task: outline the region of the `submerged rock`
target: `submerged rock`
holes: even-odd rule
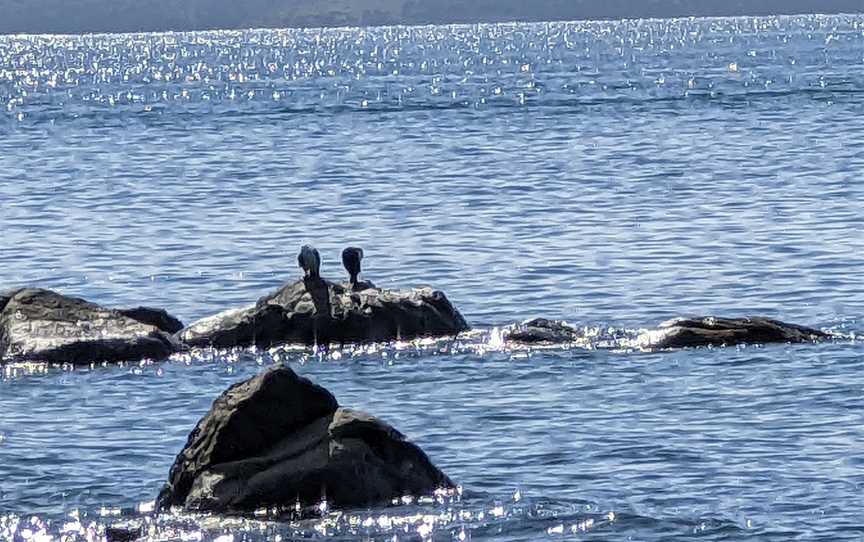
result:
[[[106,542],[131,542],[140,538],[143,534],[143,530],[140,526],[132,528],[120,526],[108,526],[105,530],[105,538]]]
[[[143,308],[135,309],[133,313],[147,314],[143,321],[129,316],[118,310],[110,309],[77,298],[65,296],[49,290],[33,288],[24,288],[0,294],[0,360],[27,360],[78,364],[102,361],[119,361],[164,358],[177,350],[179,345],[169,333],[150,323],[152,314],[164,314],[165,321],[176,320],[163,311]]]
[[[816,329],[762,317],[734,318],[704,317],[695,319],[679,318],[661,323],[658,328],[643,334],[636,340],[640,347],[657,349],[705,346],[732,346],[740,344],[775,343],[791,343],[814,342],[829,339],[831,335]]]
[[[510,330],[505,333],[505,340],[508,341],[530,344],[544,343],[553,344],[574,342],[578,337],[576,329],[570,326],[563,321],[551,320],[544,318],[536,318],[516,325]]]
[[[622,346],[635,346],[641,348],[656,349],[710,346],[731,346],[748,343],[795,343],[819,341],[830,338],[830,334],[811,328],[762,317],[738,318],[703,317],[694,319],[680,318],[661,323],[658,329],[647,331]],[[506,341],[524,344],[564,344],[578,342],[580,337],[576,329],[561,321],[538,318],[517,325],[504,335]]]
[[[278,367],[232,386],[215,401],[210,411],[200,420],[171,468],[168,481],[157,498],[157,507],[162,510],[176,505],[189,510],[244,514],[263,508],[282,510],[313,506],[325,499],[330,507],[354,507],[385,503],[400,496],[429,494],[440,488],[453,487],[451,480],[433,465],[423,451],[390,426],[372,416],[341,407],[327,390],[299,376],[288,367]]]
[[[251,345],[268,346],[281,343],[314,344],[385,341],[418,337],[454,335],[469,328],[466,321],[442,292],[427,288],[404,291],[395,291],[372,288],[354,290],[349,286],[332,283],[316,277],[290,283],[268,296],[263,297],[254,305],[227,311],[198,321],[183,330],[178,336],[184,343],[194,346],[230,347]]]

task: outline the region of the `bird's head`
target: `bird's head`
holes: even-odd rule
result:
[[[306,276],[317,277],[320,273],[320,256],[318,251],[310,245],[303,245],[298,256],[298,264],[303,269]]]

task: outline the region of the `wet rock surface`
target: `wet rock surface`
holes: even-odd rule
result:
[[[369,288],[360,290],[316,278],[309,278],[290,283],[273,293],[260,299],[255,305],[223,312],[194,323],[178,334],[181,340],[191,346],[227,347],[252,345],[267,346],[284,343],[315,344],[386,341],[426,336],[441,336],[454,335],[468,329],[467,322],[442,292],[428,288],[400,291]]]
[[[732,346],[741,344],[789,343],[815,342],[830,339],[830,335],[817,329],[763,317],[734,318],[705,317],[696,319],[678,318],[661,323],[658,329],[646,332],[638,338],[639,346],[658,349],[704,346]]]
[[[103,361],[120,361],[164,358],[179,349],[179,345],[170,333],[148,323],[151,319],[145,318],[143,322],[129,316],[118,310],[106,308],[79,298],[65,296],[49,290],[34,288],[23,288],[0,294],[0,359],[13,361],[26,360],[62,363],[84,364]],[[163,317],[168,321],[175,320],[162,310],[139,308],[134,311]]]
[[[118,312],[125,316],[144,324],[150,325],[160,330],[170,334],[177,333],[183,329],[184,325],[180,320],[173,316],[163,309],[158,309],[147,307],[138,307],[127,309],[119,309]]]
[[[422,450],[389,425],[367,414],[340,407],[332,394],[286,367],[278,367],[234,385],[216,399],[211,409],[199,422],[172,466],[167,483],[157,498],[157,507],[162,510],[176,505],[185,509],[234,514],[246,514],[262,508],[292,511],[297,507],[312,507],[326,499],[329,506],[352,507],[382,504],[400,496],[430,494],[440,488],[453,487],[451,480],[433,465]]]
[[[578,336],[575,328],[568,325],[564,321],[551,320],[543,318],[536,318],[516,325],[505,334],[505,340],[521,343],[529,344],[542,343],[569,343],[574,341]]]
[[[105,530],[105,538],[106,542],[130,542],[138,539],[143,535],[141,527],[135,528],[130,528],[119,526],[108,526]]]
[[[709,317],[699,318],[680,318],[661,323],[658,328],[644,332],[633,340],[629,346],[651,349],[681,348],[707,346],[732,346],[740,344],[781,343],[793,343],[812,342],[829,339],[830,335],[819,330],[799,325],[762,317],[736,318]],[[504,335],[506,341],[522,344],[564,344],[578,342],[580,335],[576,329],[561,321],[538,318],[517,325]]]

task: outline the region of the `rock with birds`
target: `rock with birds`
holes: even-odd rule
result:
[[[179,338],[190,346],[211,346],[220,348],[251,345],[266,346],[289,343],[298,344],[360,343],[410,339],[424,337],[454,336],[469,329],[468,323],[442,292],[427,287],[407,290],[391,290],[381,289],[357,281],[363,251],[349,249],[343,259],[352,281],[347,286],[324,279],[320,273],[320,254],[312,246],[304,245],[297,259],[304,272],[303,279],[288,283],[269,295],[262,297],[253,305],[226,311],[197,321],[179,333]]]

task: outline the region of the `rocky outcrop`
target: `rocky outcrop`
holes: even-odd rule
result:
[[[120,311],[103,307],[78,298],[65,296],[49,290],[33,288],[24,288],[0,294],[0,360],[28,360],[80,364],[104,361],[118,361],[165,358],[178,349],[179,345],[169,332],[159,329],[163,324],[169,326],[174,319],[162,311],[144,308],[134,309],[131,314],[146,315],[139,320]],[[160,321],[152,322],[157,314]]]
[[[788,343],[814,342],[829,339],[831,335],[816,329],[762,317],[735,318],[704,317],[696,319],[678,318],[661,323],[658,329],[646,332],[637,339],[638,346],[645,348],[660,349],[705,346],[732,346],[741,344]]]
[[[814,342],[830,338],[830,334],[811,328],[762,317],[736,318],[703,317],[692,319],[681,318],[667,321],[660,324],[657,329],[646,331],[634,339],[627,340],[619,345],[649,349],[659,349],[714,346],[732,346],[740,344],[785,343]],[[580,336],[577,330],[561,321],[538,318],[514,326],[504,334],[505,341],[522,344],[565,344],[578,342]]]
[[[181,341],[192,346],[228,347],[252,345],[267,346],[284,343],[307,344],[320,344],[385,341],[418,337],[455,335],[469,328],[466,321],[442,292],[428,288],[405,291],[394,291],[371,288],[353,291],[349,286],[332,283],[318,278],[308,278],[288,284],[272,294],[261,299],[254,305],[226,311],[193,323],[179,334]]]
[[[353,507],[384,503],[401,496],[429,494],[440,488],[451,487],[453,482],[430,462],[425,453],[390,426],[372,416],[340,407],[329,391],[299,376],[288,367],[277,367],[233,386],[216,399],[211,409],[199,422],[172,466],[167,483],[157,498],[157,508],[162,509],[177,506],[190,510],[243,514],[264,508],[281,511],[313,506],[325,499],[330,507]]]

